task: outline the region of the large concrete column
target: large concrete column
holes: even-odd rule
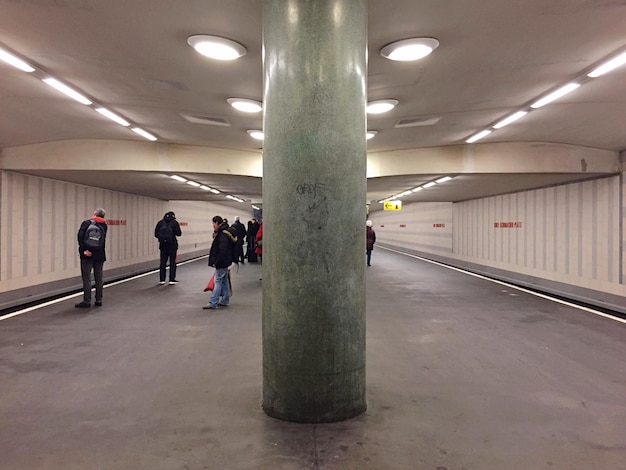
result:
[[[365,230],[364,225],[366,194],[366,100],[367,70],[366,53],[367,15],[366,0],[263,0],[264,81],[263,222],[263,407],[267,415],[289,421],[315,423],[345,420],[365,411]]]

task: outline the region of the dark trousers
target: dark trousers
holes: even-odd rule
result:
[[[83,284],[84,302],[91,303],[91,291],[92,287],[91,278],[91,271],[93,270],[95,285],[95,302],[102,302],[103,292],[103,261],[94,260],[90,258],[81,258],[81,275]]]
[[[169,260],[170,271],[169,272],[169,281],[173,281],[176,280],[176,250],[166,250],[160,249],[160,282],[164,282],[166,277],[166,267]]]

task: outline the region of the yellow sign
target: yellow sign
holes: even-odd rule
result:
[[[397,211],[401,210],[402,206],[402,202],[399,200],[395,200],[397,201],[388,201],[384,202],[384,210],[395,210]]]

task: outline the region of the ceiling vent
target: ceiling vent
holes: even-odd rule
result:
[[[226,119],[219,117],[210,116],[196,115],[181,113],[180,115],[188,121],[194,123],[209,125],[230,127],[230,123]]]
[[[409,118],[398,120],[394,126],[396,128],[411,127],[424,126],[428,126],[436,124],[442,118],[438,116],[434,117],[430,116],[431,117],[423,117]]]

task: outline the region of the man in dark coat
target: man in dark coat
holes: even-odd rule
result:
[[[233,244],[237,242],[237,238],[228,228],[228,224],[219,216],[214,216],[212,220],[214,232],[213,235],[213,242],[210,251],[208,265],[215,268],[215,278],[214,287],[208,304],[203,307],[203,309],[215,309],[219,306],[224,307],[228,307],[230,300],[230,282],[228,272],[228,267],[233,263]]]
[[[256,219],[254,218],[248,222],[247,239],[247,254],[249,262],[257,262],[257,256],[255,252],[256,244],[256,235],[259,229],[259,225]]]
[[[95,284],[95,306],[102,306],[103,290],[103,265],[106,259],[105,249],[106,233],[108,227],[104,218],[105,214],[105,209],[99,208],[94,211],[93,216],[89,219],[82,222],[77,234],[78,248],[81,264],[81,274],[83,286],[83,300],[74,306],[77,308],[87,308],[91,307],[91,291],[92,287],[91,278],[91,272],[93,269]]]
[[[173,285],[178,283],[176,276],[176,262],[178,243],[176,237],[182,235],[181,229],[174,212],[168,211],[155,227],[154,235],[159,241],[160,258],[159,281],[161,285],[165,284],[166,272],[166,267],[169,260],[169,284]]]
[[[236,251],[237,259],[232,261],[244,263],[245,258],[243,250],[243,245],[245,238],[247,234],[247,231],[244,225],[240,221],[240,219],[237,215],[233,224],[231,225],[237,230],[237,239],[238,237]]]
[[[372,227],[373,224],[371,220],[366,220],[366,248],[367,262],[367,266],[371,266],[371,256],[374,245],[376,241],[376,236],[375,232]]]

